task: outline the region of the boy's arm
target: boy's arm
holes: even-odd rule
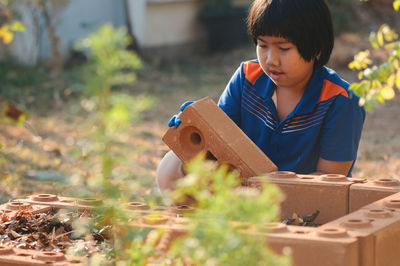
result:
[[[341,174],[347,176],[348,173],[353,163],[353,161],[332,161],[326,160],[320,157],[317,164],[316,171],[319,174]]]

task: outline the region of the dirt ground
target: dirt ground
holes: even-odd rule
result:
[[[84,152],[86,140],[90,138],[91,130],[86,127],[87,116],[80,111],[79,101],[65,103],[60,110],[49,109],[47,116],[40,116],[32,112],[25,126],[20,127],[9,124],[0,124],[0,142],[3,147],[0,151],[0,181],[3,188],[0,197],[1,201],[33,192],[66,193],[66,186],[58,184],[53,180],[60,177],[70,179],[72,183],[77,175],[86,176],[90,175],[96,163]],[[159,162],[168,149],[161,139],[167,128],[168,119],[176,112],[180,104],[188,100],[196,100],[209,95],[216,101],[229,79],[242,60],[255,58],[254,47],[246,47],[225,53],[205,57],[201,55],[179,63],[166,62],[156,66],[146,66],[143,73],[139,73],[136,93],[144,93],[153,96],[157,102],[153,108],[145,112],[140,123],[133,124],[128,132],[119,134],[118,139],[124,144],[123,153],[126,160],[118,170],[134,172],[137,177],[145,176],[149,178],[148,187],[143,189],[147,192],[154,184],[155,171]],[[400,124],[397,119],[400,114],[400,98],[398,94],[395,99],[367,114],[358,157],[353,173],[353,177],[372,178],[400,178]],[[356,81],[356,73],[347,70],[347,64],[354,54],[355,43],[366,42],[365,37],[352,34],[343,34],[338,37],[329,66],[333,67],[338,73],[350,82]],[[50,176],[50,181],[38,182],[41,175]]]

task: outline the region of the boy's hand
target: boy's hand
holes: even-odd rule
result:
[[[180,112],[172,117],[169,121],[168,124],[169,127],[174,127],[172,126],[178,127],[181,123],[181,121],[179,117],[183,110],[189,105],[195,102],[193,101],[188,101],[184,103],[183,103],[180,108]]]

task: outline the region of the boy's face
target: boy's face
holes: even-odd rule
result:
[[[312,75],[313,71],[314,59],[308,62],[303,59],[298,51],[297,47],[286,39],[281,37],[267,36],[259,36],[257,40],[257,56],[260,64],[263,70],[272,80],[276,84],[278,88],[286,88],[294,90],[304,90],[308,82]]]

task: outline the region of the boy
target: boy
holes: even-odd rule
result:
[[[293,171],[297,173],[317,173],[340,174],[350,176],[355,160],[366,112],[358,104],[359,99],[348,90],[349,84],[343,80],[332,70],[324,66],[328,61],[333,47],[334,37],[330,12],[324,0],[255,0],[250,10],[248,18],[248,27],[256,47],[257,60],[243,62],[231,79],[219,100],[218,105],[244,132],[278,167],[280,171]],[[157,181],[161,190],[173,188],[173,183],[183,175],[181,170],[182,164],[173,152],[169,152],[163,159],[157,170]],[[171,126],[179,126],[179,117],[174,115],[169,124]]]

